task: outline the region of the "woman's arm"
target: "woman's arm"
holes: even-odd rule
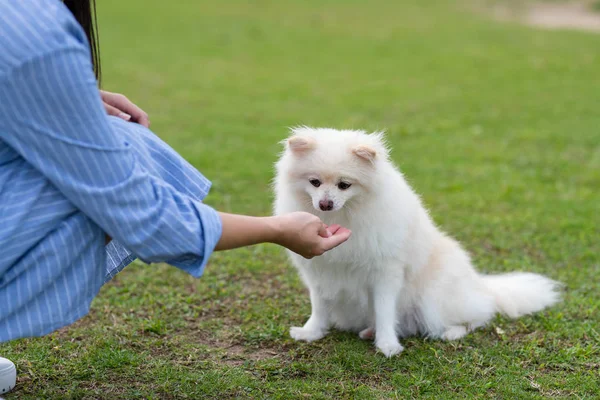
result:
[[[214,250],[228,250],[260,243],[275,243],[287,248],[306,258],[311,258],[335,247],[346,241],[351,236],[351,231],[338,225],[328,227],[320,221],[320,219],[309,213],[298,212],[282,216],[268,217],[256,217],[223,213],[219,213],[222,224],[222,234]],[[112,239],[107,235],[104,243],[108,244]]]
[[[317,256],[340,245],[350,238],[351,231],[336,224],[329,227],[322,223],[320,219],[309,213],[297,212],[275,217],[252,217],[245,215],[219,213],[223,229],[215,250],[229,250],[261,243],[274,243],[287,248],[306,258]],[[113,239],[107,235],[104,243],[108,244]]]
[[[274,217],[254,217],[223,213],[219,213],[222,223],[222,234],[215,250],[226,250],[266,242],[278,244],[287,248],[306,258],[310,258],[320,255],[346,241],[350,236],[351,232],[347,229],[336,226],[327,227],[319,218],[311,214],[302,212],[298,212]]]

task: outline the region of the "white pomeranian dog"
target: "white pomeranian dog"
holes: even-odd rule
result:
[[[314,341],[325,336],[330,328],[358,332],[362,339],[374,338],[377,349],[390,358],[404,350],[398,338],[417,334],[447,340],[459,339],[472,330],[485,324],[498,312],[513,318],[541,310],[559,301],[559,283],[538,274],[518,272],[495,275],[482,275],[474,269],[468,253],[454,240],[439,230],[431,219],[419,198],[388,158],[388,151],[381,133],[366,134],[362,131],[302,128],[292,129],[292,136],[285,141],[285,150],[276,165],[275,194],[275,215],[302,210],[317,215],[326,225],[338,224],[350,229],[353,235],[347,242],[321,256],[309,260],[290,252],[291,259],[309,290],[312,309],[311,316],[303,327],[291,327],[290,334],[295,340]]]

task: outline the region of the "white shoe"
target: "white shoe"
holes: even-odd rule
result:
[[[8,392],[13,389],[16,383],[16,368],[14,364],[9,360],[5,358],[0,357],[0,396]]]

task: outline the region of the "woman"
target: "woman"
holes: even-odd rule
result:
[[[254,217],[220,213],[201,202],[211,185],[202,175],[147,129],[149,122],[146,114],[122,96],[98,91],[99,61],[90,4],[86,1],[23,0],[0,2],[0,220],[0,342],[18,338],[44,335],[87,315],[90,303],[102,285],[136,257],[146,262],[167,262],[199,278],[213,250],[226,250],[263,242],[277,243],[307,258],[321,254],[347,240],[351,232],[341,227],[327,227],[315,216],[305,213],[295,213],[279,217]]]

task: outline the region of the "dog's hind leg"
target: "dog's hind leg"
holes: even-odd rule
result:
[[[375,337],[375,330],[373,327],[369,327],[365,329],[364,329],[359,332],[359,335],[360,339],[367,340],[373,340]]]
[[[441,335],[441,339],[449,341],[454,340],[460,339],[461,338],[467,334],[469,330],[465,326],[459,325],[457,326],[451,326],[446,329]]]

